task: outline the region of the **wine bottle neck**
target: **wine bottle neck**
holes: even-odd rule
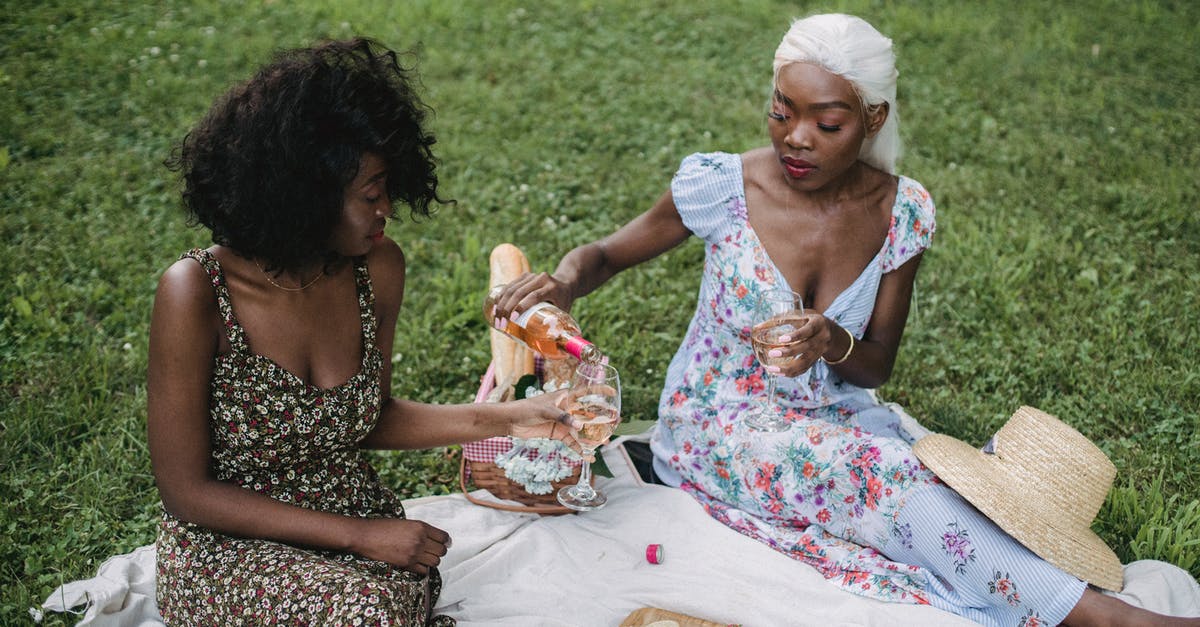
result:
[[[580,336],[573,335],[567,337],[565,342],[562,346],[564,350],[581,361],[590,363],[594,363],[600,361],[602,355],[592,343]]]

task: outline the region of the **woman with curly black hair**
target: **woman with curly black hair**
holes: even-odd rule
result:
[[[442,584],[436,568],[450,541],[444,530],[406,518],[400,500],[385,487],[360,452],[363,448],[408,449],[441,446],[503,434],[568,439],[560,393],[506,404],[429,405],[390,396],[390,356],[404,289],[405,254],[383,231],[399,200],[424,217],[438,197],[432,134],[424,127],[428,110],[413,90],[414,79],[392,52],[364,39],[288,51],[219,99],[167,163],[183,174],[183,202],[192,220],[211,230],[214,246],[189,251],[165,271],[158,286],[151,325],[148,383],[148,441],[164,511],[157,544],[158,603],[169,623],[453,624],[450,618],[429,616]]]

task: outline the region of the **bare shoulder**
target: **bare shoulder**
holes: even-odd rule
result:
[[[775,150],[770,146],[764,146],[742,153],[742,161],[744,170],[748,173],[759,174],[765,167],[774,165],[777,160]]]
[[[222,336],[220,328],[217,301],[210,276],[202,266],[190,258],[183,258],[170,265],[160,278],[155,296],[151,324],[151,351],[153,360],[157,349],[179,352],[185,347],[199,348],[210,353],[216,350]]]
[[[869,165],[865,164],[867,170],[871,173],[871,177],[880,185],[894,189],[898,186],[900,178],[899,176],[879,169]]]
[[[384,237],[365,257],[377,303],[382,307],[398,309],[404,293],[406,266],[405,254],[400,246],[389,237]]]
[[[866,198],[867,202],[876,206],[881,213],[890,218],[899,190],[899,177],[895,175],[878,169],[872,166],[862,163],[865,170],[866,190]]]
[[[156,292],[156,305],[160,303],[171,305],[191,306],[209,309],[215,308],[215,297],[211,278],[208,273],[201,265],[191,258],[183,258],[176,261],[166,269],[160,278]]]
[[[742,153],[742,160],[743,178],[747,187],[765,187],[768,182],[774,180],[770,175],[777,172],[777,161],[776,154],[772,147],[765,146]]]

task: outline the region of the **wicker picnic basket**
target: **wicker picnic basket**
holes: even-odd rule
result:
[[[522,485],[507,478],[502,470],[495,463],[496,456],[509,450],[513,445],[508,437],[494,437],[483,440],[463,444],[460,465],[460,488],[469,501],[478,505],[502,510],[543,515],[558,515],[574,512],[559,504],[555,494],[559,488],[578,482],[581,470],[581,462],[573,459],[564,460],[574,468],[569,476],[552,484],[553,488],[550,493],[540,495],[529,493]],[[480,388],[473,402],[484,403],[496,385],[494,366],[490,364],[482,378]],[[516,502],[517,504],[502,503],[478,498],[470,493],[477,488],[485,489],[498,499]],[[541,381],[544,362],[538,357],[535,372]]]

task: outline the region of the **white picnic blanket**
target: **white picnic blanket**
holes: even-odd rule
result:
[[[597,485],[609,495],[609,504],[600,511],[546,518],[471,505],[461,494],[406,500],[407,514],[450,532],[454,543],[440,568],[446,581],[436,611],[456,618],[463,627],[482,625],[556,626],[615,626],[637,607],[657,607],[718,622],[750,626],[805,625],[907,625],[962,626],[974,623],[931,607],[884,603],[845,592],[826,582],[816,570],[736,533],[709,517],[691,497],[679,490],[641,483],[617,442],[602,451],[614,477],[597,479]],[[73,607],[82,612],[79,625],[130,626],[161,624],[154,600],[154,549],[152,545],[106,560],[95,578],[68,583],[51,593],[41,608],[61,612]],[[1126,588],[1118,597],[1139,606],[1176,616],[1200,616],[1200,585],[1184,570],[1163,562],[1139,561],[1125,566]],[[663,562],[654,566],[645,560],[645,548],[652,543],[663,545]]]

